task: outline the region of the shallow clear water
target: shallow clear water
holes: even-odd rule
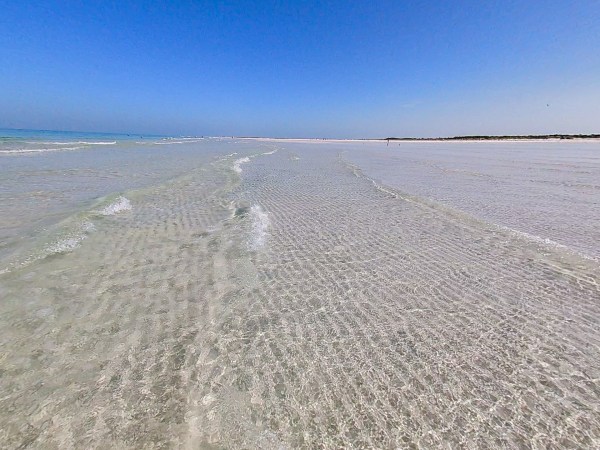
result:
[[[45,132],[0,130],[0,260],[12,254],[18,264],[17,253],[27,253],[20,258],[26,258],[33,245],[41,245],[58,232],[76,234],[81,230],[71,229],[60,221],[70,220],[76,229],[82,222],[90,223],[82,217],[82,212],[107,207],[121,192],[154,185],[187,173],[191,167],[204,163],[227,147],[214,139],[168,138],[86,133]]]
[[[444,143],[418,142],[393,143],[388,146],[360,146],[358,151],[348,150],[345,154],[368,174],[383,183],[415,195],[431,199],[468,213],[491,223],[498,224],[543,240],[548,240],[568,247],[590,257],[600,258],[600,141],[565,142],[561,141],[515,142],[499,141],[495,142],[448,142]]]
[[[15,180],[53,164],[60,169],[39,181],[37,189],[50,198],[70,186],[83,195],[67,194],[65,201],[12,204],[28,183],[3,185],[1,208],[30,217],[1,227],[14,244],[2,259],[4,273],[0,275],[0,441],[6,447],[365,448],[453,447],[484,448],[595,448],[600,444],[600,271],[597,245],[580,230],[568,241],[569,210],[591,234],[598,219],[598,196],[572,195],[568,184],[552,188],[561,194],[541,204],[553,208],[552,220],[538,222],[535,215],[510,219],[543,195],[514,187],[529,162],[492,174],[499,182],[474,186],[469,174],[447,180],[432,173],[431,165],[405,162],[410,158],[468,171],[490,172],[500,158],[545,160],[542,144],[505,144],[486,159],[483,144],[477,161],[471,147],[442,143],[430,144],[426,153],[409,149],[399,155],[381,143],[310,143],[209,139],[179,144],[114,144],[109,158],[104,148],[57,152],[64,156],[58,162],[44,154],[0,155],[1,175]],[[548,160],[559,156],[581,166],[580,144],[568,144],[549,152]],[[61,167],[93,169],[93,175],[83,181]],[[598,180],[561,172],[555,178],[589,184]],[[476,205],[497,203],[497,217],[482,209]],[[45,224],[41,231],[29,222]]]

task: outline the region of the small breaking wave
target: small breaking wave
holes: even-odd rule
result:
[[[63,151],[76,150],[84,147],[78,146],[80,147],[75,147],[53,148],[47,148],[25,149],[18,149],[4,150],[0,150],[0,154],[20,154],[33,153],[52,152]]]
[[[132,206],[130,200],[123,196],[119,196],[115,201],[104,208],[100,212],[101,215],[108,216],[114,215],[126,211],[131,210]]]
[[[0,155],[7,155],[54,152],[71,151],[84,149],[88,149],[93,146],[104,146],[117,144],[117,141],[21,141],[0,149]]]
[[[77,227],[69,233],[60,237],[46,246],[44,248],[43,253],[34,259],[39,259],[56,254],[62,254],[71,252],[80,246],[82,241],[86,239],[90,233],[96,230],[96,228],[93,223],[88,220],[84,220],[79,223]]]
[[[67,253],[79,247],[81,242],[86,237],[82,236],[77,236],[64,239],[53,243],[49,245],[45,248],[46,256],[49,256],[53,254],[58,254]]]
[[[36,144],[43,145],[114,145],[118,142],[114,141],[69,141],[65,142],[51,141],[26,141],[27,144],[31,144],[36,145]]]
[[[183,137],[179,138],[167,138],[152,142],[153,144],[158,145],[182,144],[194,143],[203,141],[206,139],[199,137]]]
[[[0,269],[0,274],[9,273],[51,256],[67,254],[72,252],[81,246],[82,242],[97,229],[93,222],[94,218],[99,219],[99,216],[112,216],[132,209],[131,201],[124,196],[120,195],[111,199],[105,199],[100,205],[69,218],[56,226],[55,231],[40,236],[34,244],[21,256],[15,255],[15,259],[5,267]]]
[[[262,155],[271,155],[277,152],[278,148],[270,151],[261,153],[253,154],[249,156],[240,158],[235,160],[233,164],[233,170],[239,174],[243,172],[241,166],[246,163],[250,162],[251,159],[258,157]],[[236,152],[224,156],[224,158],[233,156],[237,154]]]
[[[62,232],[44,245],[38,246],[31,249],[26,257],[17,259],[11,262],[4,268],[0,270],[0,274],[10,273],[14,270],[28,266],[31,264],[49,257],[69,253],[80,247],[82,242],[97,229],[91,221],[85,219],[67,226]]]
[[[241,173],[242,171],[241,165],[250,161],[250,158],[248,157],[242,157],[244,158],[240,158],[235,161],[233,166],[233,170],[238,173]]]
[[[250,245],[251,248],[256,250],[264,245],[268,236],[268,229],[270,225],[270,221],[268,213],[264,211],[262,207],[258,205],[255,205],[250,208],[250,213],[252,220],[252,235]]]

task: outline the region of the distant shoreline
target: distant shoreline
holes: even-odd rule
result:
[[[84,138],[88,136],[110,136],[118,139],[161,138],[214,138],[225,139],[229,138],[255,140],[272,141],[327,142],[404,142],[469,141],[537,141],[600,140],[600,133],[594,134],[553,134],[531,135],[469,135],[442,137],[398,137],[394,136],[375,138],[345,138],[287,137],[247,136],[224,135],[220,136],[201,135],[163,135],[140,133],[106,132],[90,131],[17,129],[0,127],[0,139],[7,138],[30,138],[40,135],[51,138],[55,135],[67,134]],[[27,136],[19,136],[19,134],[27,134]]]
[[[234,138],[241,139],[269,141],[336,142],[436,142],[469,141],[473,142],[488,141],[560,141],[565,140],[569,141],[578,140],[600,140],[600,134],[551,134],[547,135],[475,135],[444,137],[425,137],[425,138],[411,137],[362,138],[349,139],[339,138],[295,138],[273,137],[241,136]]]
[[[562,140],[585,139],[600,139],[600,134],[552,134],[548,135],[472,135],[448,137],[426,138],[387,137],[382,139],[388,141],[419,141],[423,140],[428,141],[451,141],[455,140],[466,141],[509,140]]]

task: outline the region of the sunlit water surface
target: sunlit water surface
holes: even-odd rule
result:
[[[0,299],[0,442],[2,447],[203,448],[594,448],[600,447],[600,387],[599,146],[593,143],[423,143],[407,144],[268,141],[36,135],[6,138],[0,151]]]

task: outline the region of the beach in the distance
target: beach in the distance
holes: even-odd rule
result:
[[[3,448],[440,448],[596,448],[600,446],[600,233],[600,148],[597,141],[457,142],[320,141],[214,138],[178,138],[111,135],[33,134],[4,136],[0,142],[0,330],[0,441]]]

